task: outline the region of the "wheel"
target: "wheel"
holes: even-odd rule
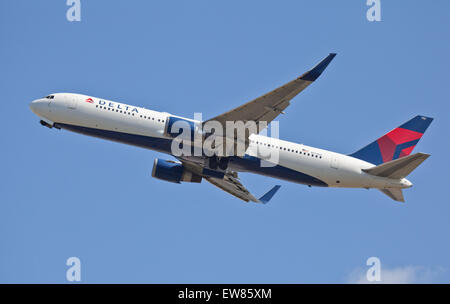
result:
[[[228,166],[229,160],[229,158],[223,157],[219,160],[219,168],[222,170],[226,170]]]
[[[216,156],[213,156],[209,158],[209,167],[214,170],[216,170],[218,166],[218,160]]]

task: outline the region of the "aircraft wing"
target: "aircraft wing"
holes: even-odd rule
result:
[[[215,186],[221,189],[238,198],[247,202],[251,201],[254,202],[259,202],[240,182],[238,179],[231,176],[225,175],[223,179],[216,178],[210,177],[205,177],[206,180]]]
[[[210,173],[213,170],[203,168],[203,166],[197,163],[179,158],[183,164],[185,168],[195,174],[201,175],[203,178],[215,186],[242,200],[246,202],[250,201],[265,204],[269,202],[272,197],[273,197],[280,187],[279,184],[275,186],[264,195],[258,199],[254,196],[242,185],[237,176],[237,173],[232,171],[224,173],[222,173],[222,176],[213,177]]]
[[[206,180],[217,187],[242,200],[246,202],[250,201],[264,204],[268,203],[273,196],[278,190],[281,187],[278,185],[274,186],[274,187],[259,199],[256,198],[241,184],[239,180],[231,175],[225,175],[222,179],[211,177],[205,177]]]
[[[256,121],[258,128],[258,132],[262,130],[264,126],[263,124],[260,128],[260,122],[265,122],[268,124],[273,120],[289,106],[291,100],[318,78],[335,56],[337,54],[331,53],[313,68],[299,77],[272,91],[245,104],[204,122],[205,123],[209,121],[217,121],[221,123],[224,131],[225,129],[225,121],[243,121],[244,123],[248,121]]]

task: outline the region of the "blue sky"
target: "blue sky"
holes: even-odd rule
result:
[[[448,180],[449,120],[448,94],[450,6],[448,1],[382,1],[382,22],[367,22],[365,1],[82,1],[81,22],[67,22],[65,1],[9,1],[0,1],[0,81],[3,124],[1,157],[3,173],[0,177],[0,283],[66,283],[66,259],[73,256],[80,257],[82,265],[82,283],[340,283],[355,281],[367,270],[366,261],[371,256],[379,257],[386,274],[405,270],[409,282],[450,282],[450,265]],[[434,121],[414,151],[433,154],[423,165],[409,176],[415,187],[405,191],[406,204],[396,203],[378,191],[312,188],[249,174],[241,174],[242,181],[257,197],[277,183],[283,185],[269,205],[246,204],[206,183],[177,185],[153,179],[150,175],[154,158],[172,159],[155,152],[43,127],[28,107],[30,101],[54,92],[77,92],[189,117],[201,111],[205,119],[217,115],[265,93],[303,73],[331,51],[339,54],[318,81],[297,97],[280,120],[280,138],[343,153],[351,153],[417,114],[435,117]]]

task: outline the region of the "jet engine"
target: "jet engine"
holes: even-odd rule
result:
[[[176,183],[185,182],[200,183],[202,179],[202,176],[196,174],[189,171],[184,167],[182,163],[177,162],[168,160],[155,159],[152,171],[152,177],[154,177],[166,181]]]
[[[194,140],[194,133],[197,132],[199,127],[192,121],[177,117],[171,116],[167,117],[167,121],[165,129],[165,134],[166,136],[174,138],[178,136],[183,133],[184,131],[183,136],[187,136],[185,137],[190,140]],[[186,131],[190,131],[187,133],[186,135]]]

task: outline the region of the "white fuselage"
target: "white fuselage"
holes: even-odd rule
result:
[[[63,128],[82,133],[140,146],[162,152],[171,154],[167,149],[168,142],[173,139],[165,135],[166,122],[169,116],[175,116],[168,113],[154,111],[147,109],[79,94],[59,93],[52,94],[53,98],[44,98],[33,101],[30,106],[33,112],[49,125]],[[255,134],[249,137],[250,143],[246,152],[249,159],[259,159],[261,151],[273,149],[277,149],[278,153],[277,168],[269,169],[261,171],[248,169],[242,161],[230,162],[230,169],[237,171],[250,171],[309,185],[308,178],[316,179],[324,182],[323,186],[357,188],[407,188],[412,185],[407,179],[392,179],[370,175],[361,170],[373,167],[373,164],[342,154]],[[295,176],[296,172],[309,177],[303,180]],[[283,177],[284,171],[290,176]],[[128,137],[125,141],[124,136]],[[189,121],[193,120],[184,118]]]

